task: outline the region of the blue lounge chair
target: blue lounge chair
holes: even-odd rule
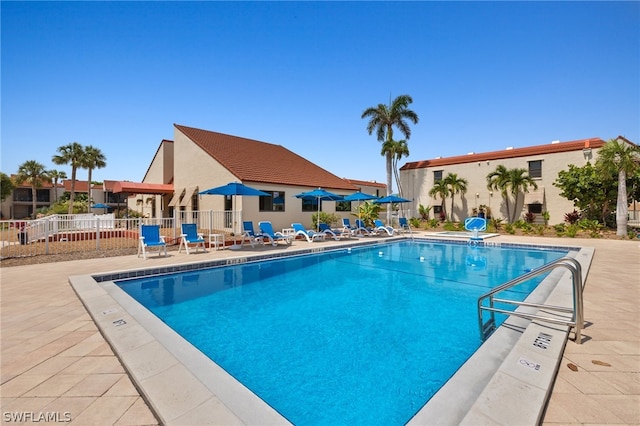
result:
[[[359,219],[356,219],[355,224],[356,222],[356,231],[357,233],[361,233],[367,236],[373,235],[376,234],[375,230],[372,228],[366,226],[363,220]]]
[[[375,230],[378,234],[386,233],[387,235],[391,236],[399,232],[390,226],[385,226],[383,222],[379,219],[375,219],[377,220],[374,220]]]
[[[202,234],[197,232],[197,224],[182,224],[181,227],[182,232],[180,244],[179,249],[179,254],[183,246],[185,247],[187,254],[190,254],[190,245],[195,245],[196,253],[201,247],[206,253],[205,242]]]
[[[299,223],[292,223],[292,227],[294,230],[294,237],[300,236],[304,237],[308,242],[312,242],[316,240],[324,240],[325,234],[321,232],[316,232],[312,230],[307,230]]]
[[[337,241],[341,238],[351,238],[351,231],[345,231],[337,229],[332,229],[328,224],[324,223],[319,223],[319,231],[324,234],[333,238]]]
[[[278,244],[278,241],[285,241],[288,245],[292,244],[293,238],[292,236],[287,236],[280,232],[275,232],[272,225],[270,221],[260,221],[259,224],[259,228],[263,238],[267,238],[274,247]]]
[[[350,220],[349,218],[344,218],[342,219],[343,227],[343,232],[348,232],[352,235],[356,235],[356,229],[351,225]]]
[[[164,251],[164,256],[167,256],[166,244],[163,236],[160,235],[160,225],[141,225],[140,230],[139,244],[138,251],[138,257],[140,257],[140,253],[142,253],[145,260],[146,258],[146,248],[151,247],[158,247],[160,256],[161,252]]]
[[[411,233],[412,231],[408,221],[407,218],[401,217],[399,219],[399,224],[400,226],[399,231],[402,232],[407,232]]]
[[[245,240],[249,242],[253,248],[257,242],[260,244],[264,243],[264,238],[263,234],[254,232],[253,221],[243,221],[243,235],[242,239],[241,244],[244,244]]]

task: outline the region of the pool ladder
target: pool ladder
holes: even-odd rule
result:
[[[480,296],[478,300],[478,314],[480,333],[482,341],[486,340],[496,328],[495,317],[496,312],[519,317],[573,327],[575,331],[575,342],[581,344],[581,331],[584,326],[583,311],[583,286],[581,265],[575,258],[563,257],[533,270],[523,275],[505,283]],[[560,267],[565,268],[571,271],[573,287],[573,308],[525,302],[496,298],[494,295],[532,278]],[[560,313],[572,313],[571,320],[556,318],[538,314],[533,314],[496,308],[494,303],[505,303],[520,306],[539,308]],[[490,320],[484,321],[483,311],[490,311]],[[488,298],[488,307],[482,304]]]

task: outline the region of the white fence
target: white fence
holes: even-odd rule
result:
[[[0,221],[0,258],[5,258],[68,253],[97,250],[112,250],[135,249],[139,241],[139,228],[141,224],[156,224],[160,226],[162,234],[169,245],[179,245],[182,223],[196,223],[199,231],[205,235],[222,233],[228,234],[241,232],[241,212],[221,211],[204,211],[186,212],[176,212],[173,218],[142,218],[116,219],[113,214],[97,215],[90,214],[68,215],[54,215],[34,220],[10,220]]]

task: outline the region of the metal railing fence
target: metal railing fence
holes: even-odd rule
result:
[[[152,224],[159,225],[168,245],[179,245],[182,223],[197,223],[198,231],[204,235],[239,232],[238,226],[241,222],[241,212],[221,211],[176,211],[173,218],[132,218],[116,219],[113,214],[98,215],[88,214],[66,215],[53,215],[33,220],[0,220],[0,258],[8,258],[69,253],[98,250],[98,251],[132,249],[137,248],[139,241],[139,228],[141,224]]]

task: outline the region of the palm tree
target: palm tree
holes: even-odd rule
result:
[[[439,180],[434,183],[434,185],[429,192],[429,196],[435,197],[437,196],[441,198],[441,211],[446,218],[446,213],[445,200],[449,193],[449,188],[447,183],[443,180]]]
[[[393,128],[396,127],[404,135],[405,139],[409,139],[411,134],[411,130],[407,121],[417,124],[419,119],[416,113],[408,108],[413,101],[410,95],[400,95],[393,100],[389,105],[379,104],[375,107],[368,108],[362,113],[361,118],[370,118],[367,126],[367,130],[370,135],[375,131],[377,136],[377,140],[381,142],[385,141],[389,142],[393,141]],[[392,152],[383,150],[382,152],[386,159],[387,185],[387,195],[391,195],[392,191]],[[387,221],[390,221],[390,211],[388,208],[387,213]]]
[[[511,216],[510,211],[510,207],[508,191],[509,185],[509,172],[507,168],[503,165],[498,165],[495,170],[487,175],[487,189],[499,191],[504,199],[505,199],[507,211],[507,221],[509,221]]]
[[[67,177],[66,172],[53,169],[48,171],[48,174],[52,181],[54,186],[54,190],[55,202],[57,202],[59,198],[57,185],[59,180],[61,181],[68,178]]]
[[[467,189],[468,181],[463,178],[459,178],[456,173],[450,173],[442,180],[447,186],[452,199],[451,204],[451,211],[450,213],[451,217],[450,219],[453,223],[454,205],[454,198],[455,194],[460,193],[463,195],[466,193]]]
[[[383,142],[382,147],[381,155],[385,155],[390,151],[392,158],[392,167],[393,173],[398,189],[398,193],[401,198],[403,193],[399,176],[398,166],[398,162],[403,156],[408,158],[409,154],[408,144],[406,140],[394,141],[392,140]]]
[[[100,149],[96,148],[91,145],[84,147],[84,155],[82,161],[82,167],[88,169],[88,184],[89,206],[93,204],[92,191],[91,193],[92,185],[92,171],[93,169],[106,167],[106,158]]]
[[[508,186],[510,187],[511,193],[514,197],[514,202],[516,207],[514,207],[513,218],[509,221],[512,223],[516,221],[518,200],[519,194],[528,192],[530,186],[537,190],[538,187],[535,181],[528,175],[528,171],[523,168],[516,168],[508,170]]]
[[[15,181],[18,185],[27,182],[31,185],[32,195],[32,215],[35,220],[37,207],[37,188],[42,186],[43,181],[49,182],[50,180],[44,165],[34,160],[29,160],[19,166]]]
[[[600,149],[596,163],[597,167],[604,171],[617,172],[618,176],[618,191],[616,205],[616,236],[623,236],[627,235],[628,210],[628,200],[626,184],[626,177],[632,175],[640,170],[640,149],[638,146],[629,144],[621,139],[611,139]]]
[[[54,155],[52,158],[53,163],[60,165],[67,164],[71,164],[71,187],[68,213],[73,215],[73,210],[75,195],[76,172],[78,167],[82,167],[84,154],[84,149],[82,145],[76,142],[74,142],[57,148],[59,155]]]

